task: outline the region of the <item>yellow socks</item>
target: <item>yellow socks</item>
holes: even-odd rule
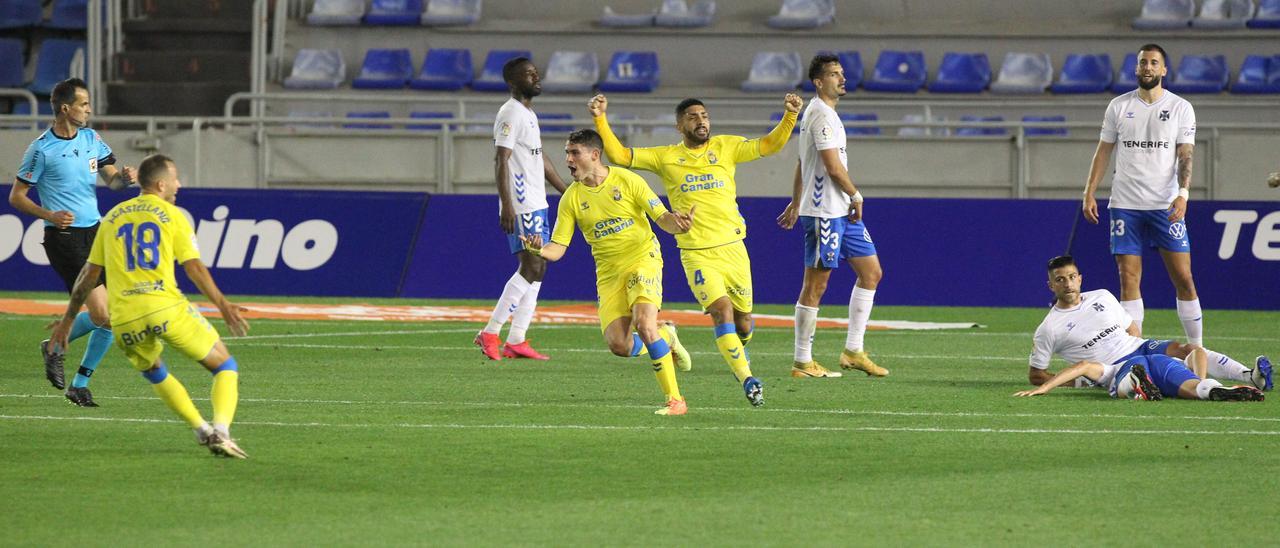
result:
[[[184,386],[174,377],[168,374],[164,367],[161,366],[143,374],[152,382],[153,390],[167,406],[193,428],[197,428],[206,422],[196,408]]]
[[[663,333],[663,337],[646,345],[659,387],[669,400],[683,398],[679,391],[672,357],[669,344],[666,338],[666,333]]]
[[[717,348],[739,382],[743,382],[752,375],[750,370],[749,361],[744,347],[732,323],[719,324],[715,329]]]

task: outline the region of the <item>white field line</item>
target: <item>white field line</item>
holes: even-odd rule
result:
[[[1094,430],[1039,428],[955,428],[933,427],[839,427],[817,426],[637,426],[570,424],[471,424],[449,423],[394,423],[388,424],[253,421],[239,421],[237,425],[297,428],[348,428],[363,429],[394,428],[420,429],[531,430],[625,431],[689,431],[818,432],[920,433],[1036,434],[1119,435],[1201,435],[1280,436],[1280,431],[1254,430],[1242,431],[1172,430],[1120,430],[1106,429]],[[29,415],[0,415],[0,420],[29,421],[79,421],[182,424],[180,420],[92,417],[64,417]]]
[[[902,411],[763,407],[750,411],[754,413],[780,413],[808,415],[886,416],[903,417],[1068,419],[1178,420],[1225,422],[1280,422],[1280,417],[1204,416],[1170,416],[1148,415],[1023,413]],[[469,402],[304,399],[240,398],[241,403],[257,403],[315,405],[364,405],[448,407],[464,407],[482,409],[517,408],[643,409],[653,409],[654,405],[535,402]],[[33,398],[62,399],[62,395],[42,394],[0,394],[0,398]],[[698,412],[721,412],[736,413],[744,411],[747,407],[695,407]],[[159,400],[152,396],[95,396],[97,400]],[[196,401],[208,401],[208,398],[191,398]]]

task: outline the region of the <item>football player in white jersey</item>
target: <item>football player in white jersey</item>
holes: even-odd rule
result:
[[[1120,365],[1141,357],[1164,361],[1156,356],[1188,360],[1204,361],[1204,371],[1198,371],[1200,377],[1209,376],[1248,383],[1257,390],[1270,390],[1272,386],[1272,367],[1266,356],[1258,356],[1253,369],[1246,368],[1240,363],[1222,354],[1206,349],[1199,345],[1140,338],[1136,323],[1108,290],[1098,290],[1080,293],[1082,278],[1072,256],[1059,256],[1048,262],[1048,285],[1055,297],[1055,304],[1035,332],[1028,377],[1031,384],[1039,386],[1047,383],[1056,376],[1048,369],[1052,356],[1056,354],[1074,366],[1083,363],[1094,363],[1110,366]]]
[[[792,376],[799,378],[839,377],[842,373],[828,370],[812,358],[812,345],[819,305],[832,271],[846,260],[858,277],[849,302],[849,322],[845,345],[839,361],[842,368],[860,370],[871,376],[884,377],[889,371],[871,361],[864,347],[864,337],[877,285],[883,275],[875,247],[863,221],[863,199],[848,174],[845,129],[835,109],[840,99],[846,92],[844,71],[837,57],[829,54],[818,54],[811,61],[808,74],[816,88],[816,96],[811,99],[800,124],[800,157],[794,176],[792,201],[778,218],[778,224],[785,229],[793,228],[798,219],[804,230],[805,264],[803,284],[795,309],[795,349]]]
[[[546,241],[550,240],[550,225],[545,189],[547,181],[562,194],[567,187],[551,163],[543,153],[538,120],[531,107],[533,98],[541,93],[540,76],[529,58],[517,57],[504,64],[503,75],[512,96],[501,108],[494,125],[495,157],[495,176],[499,198],[501,228],[506,234],[510,251],[518,257],[519,269],[508,281],[487,325],[473,340],[489,359],[515,358],[550,359],[531,347],[525,336],[536,307],[537,297],[546,268],[546,261],[524,250],[521,237],[539,235]],[[499,345],[499,332],[509,318],[512,324],[505,345]]]
[[[1201,307],[1192,277],[1187,229],[1184,221],[1191,182],[1196,125],[1194,110],[1190,103],[1162,87],[1162,79],[1167,73],[1167,55],[1159,45],[1149,44],[1140,47],[1136,71],[1139,87],[1112,100],[1106,111],[1098,145],[1090,167],[1082,204],[1083,213],[1088,222],[1099,223],[1095,193],[1113,152],[1117,153],[1108,207],[1110,220],[1110,249],[1117,262],[1121,285],[1121,303],[1134,319],[1140,331],[1144,316],[1140,287],[1143,248],[1158,248],[1176,291],[1176,309],[1189,343],[1202,345],[1203,327]]]

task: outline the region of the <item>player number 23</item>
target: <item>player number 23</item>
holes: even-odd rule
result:
[[[123,225],[118,229],[116,236],[123,239],[124,254],[126,261],[126,269],[131,272],[140,267],[144,270],[153,270],[158,266],[160,259],[159,247],[160,243],[160,229],[154,222],[145,222],[138,225],[135,232],[133,223]]]
[[[1115,236],[1125,236],[1125,223],[1123,219],[1117,219],[1111,221],[1111,233]]]

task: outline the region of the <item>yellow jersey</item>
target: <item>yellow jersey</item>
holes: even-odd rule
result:
[[[568,186],[560,200],[551,241],[567,247],[571,242],[575,227],[581,232],[590,246],[596,265],[597,277],[609,276],[642,260],[661,260],[660,245],[645,214],[655,220],[669,211],[640,175],[619,167],[610,167],[608,176],[597,186],[591,188],[576,180]]]
[[[632,148],[632,161],[629,167],[660,174],[673,209],[686,213],[694,204],[698,206],[694,225],[688,233],[675,235],[679,249],[701,249],[715,247],[745,239],[746,227],[736,201],[736,164],[761,159],[760,139],[747,139],[741,136],[721,135],[711,138],[705,146],[696,150],[687,148],[682,142],[666,146],[639,148]]]
[[[87,261],[104,267],[107,281],[108,303],[113,323],[122,324],[172,306],[188,302],[177,286],[173,264],[200,258],[195,236],[188,220],[176,206],[153,194],[143,194],[118,205],[104,215]]]

